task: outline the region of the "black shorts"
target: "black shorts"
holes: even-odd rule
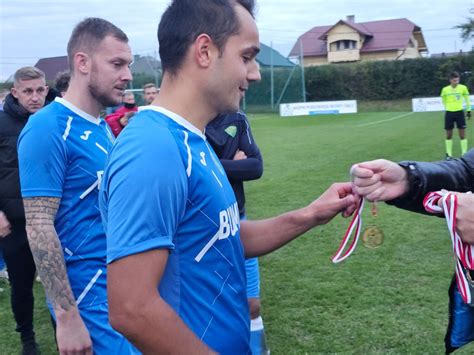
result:
[[[455,122],[458,129],[462,129],[466,128],[466,123],[464,113],[464,111],[460,110],[462,111],[456,111],[452,112],[446,111],[445,116],[445,130],[451,130],[454,128],[454,124]]]

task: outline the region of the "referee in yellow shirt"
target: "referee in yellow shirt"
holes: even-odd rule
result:
[[[469,93],[468,89],[465,85],[459,84],[460,76],[458,72],[452,72],[449,77],[450,84],[442,89],[441,96],[446,111],[445,116],[445,121],[446,139],[445,143],[446,147],[446,159],[452,159],[452,133],[455,122],[459,133],[462,156],[466,153],[468,148],[468,142],[465,135],[466,122],[463,109],[463,100],[466,105],[466,115],[469,120],[471,116],[471,107],[469,99]]]

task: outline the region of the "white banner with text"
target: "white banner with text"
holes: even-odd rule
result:
[[[441,97],[430,97],[428,98],[416,98],[412,99],[412,112],[427,112],[442,111],[446,111],[442,101]],[[471,109],[474,109],[474,94],[468,97],[470,98]],[[465,106],[464,102],[462,106]]]
[[[353,113],[357,113],[357,100],[345,100],[343,101],[336,101],[314,102],[310,102],[290,103],[280,104],[280,116],[285,117],[292,116],[315,115],[336,114]]]

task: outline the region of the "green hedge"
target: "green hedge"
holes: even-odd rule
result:
[[[298,67],[293,68],[274,68],[273,76],[274,90],[274,103],[276,104],[282,93],[286,83],[290,79],[286,89],[283,94],[281,102],[298,102],[303,100],[301,78],[301,69]],[[271,70],[267,67],[262,67],[260,72],[262,80],[259,82],[251,84],[246,95],[246,105],[270,105],[271,101]]]
[[[377,61],[352,64],[334,64],[310,67],[305,68],[306,101],[339,100],[347,99],[366,100],[396,100],[422,97],[439,96],[442,87],[448,84],[447,76],[451,71],[456,70],[462,74],[461,81],[474,91],[474,61],[474,54],[445,58],[423,58],[394,61]],[[270,68],[261,68],[262,81],[251,86],[246,96],[246,105],[270,105],[271,99]],[[287,88],[280,103],[302,101],[301,68],[296,68],[293,72]],[[274,103],[276,103],[290,74],[291,69],[282,69],[276,68],[274,72]]]
[[[306,101],[342,100],[346,99],[367,100],[393,100],[410,99],[416,97],[438,96],[442,87],[448,84],[447,77],[450,72],[454,70],[462,73],[461,83],[467,84],[472,94],[474,90],[474,53],[448,58],[424,58],[395,61],[378,61],[353,64],[334,64],[310,67],[305,68],[305,79]],[[300,67],[293,68],[274,68],[273,77],[273,102],[276,106],[281,95],[280,103],[297,102],[303,101],[303,93]],[[251,85],[246,96],[246,106],[271,109],[271,70],[267,67],[261,67],[262,80]],[[133,82],[129,85],[134,88],[141,88],[143,84],[157,80],[154,76],[141,74],[134,75]],[[12,83],[0,83],[0,88],[9,88]]]

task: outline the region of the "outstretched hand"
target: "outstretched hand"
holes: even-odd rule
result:
[[[354,190],[356,193],[364,197],[370,201],[388,201],[399,197],[408,191],[408,184],[406,171],[402,167],[395,163],[384,159],[370,161],[356,164],[352,166],[350,172]]]
[[[359,197],[353,193],[351,183],[334,183],[316,200],[308,206],[314,215],[314,217],[317,221],[315,224],[319,225],[328,223],[334,216],[341,212],[344,217],[350,216],[356,209],[358,205]]]

